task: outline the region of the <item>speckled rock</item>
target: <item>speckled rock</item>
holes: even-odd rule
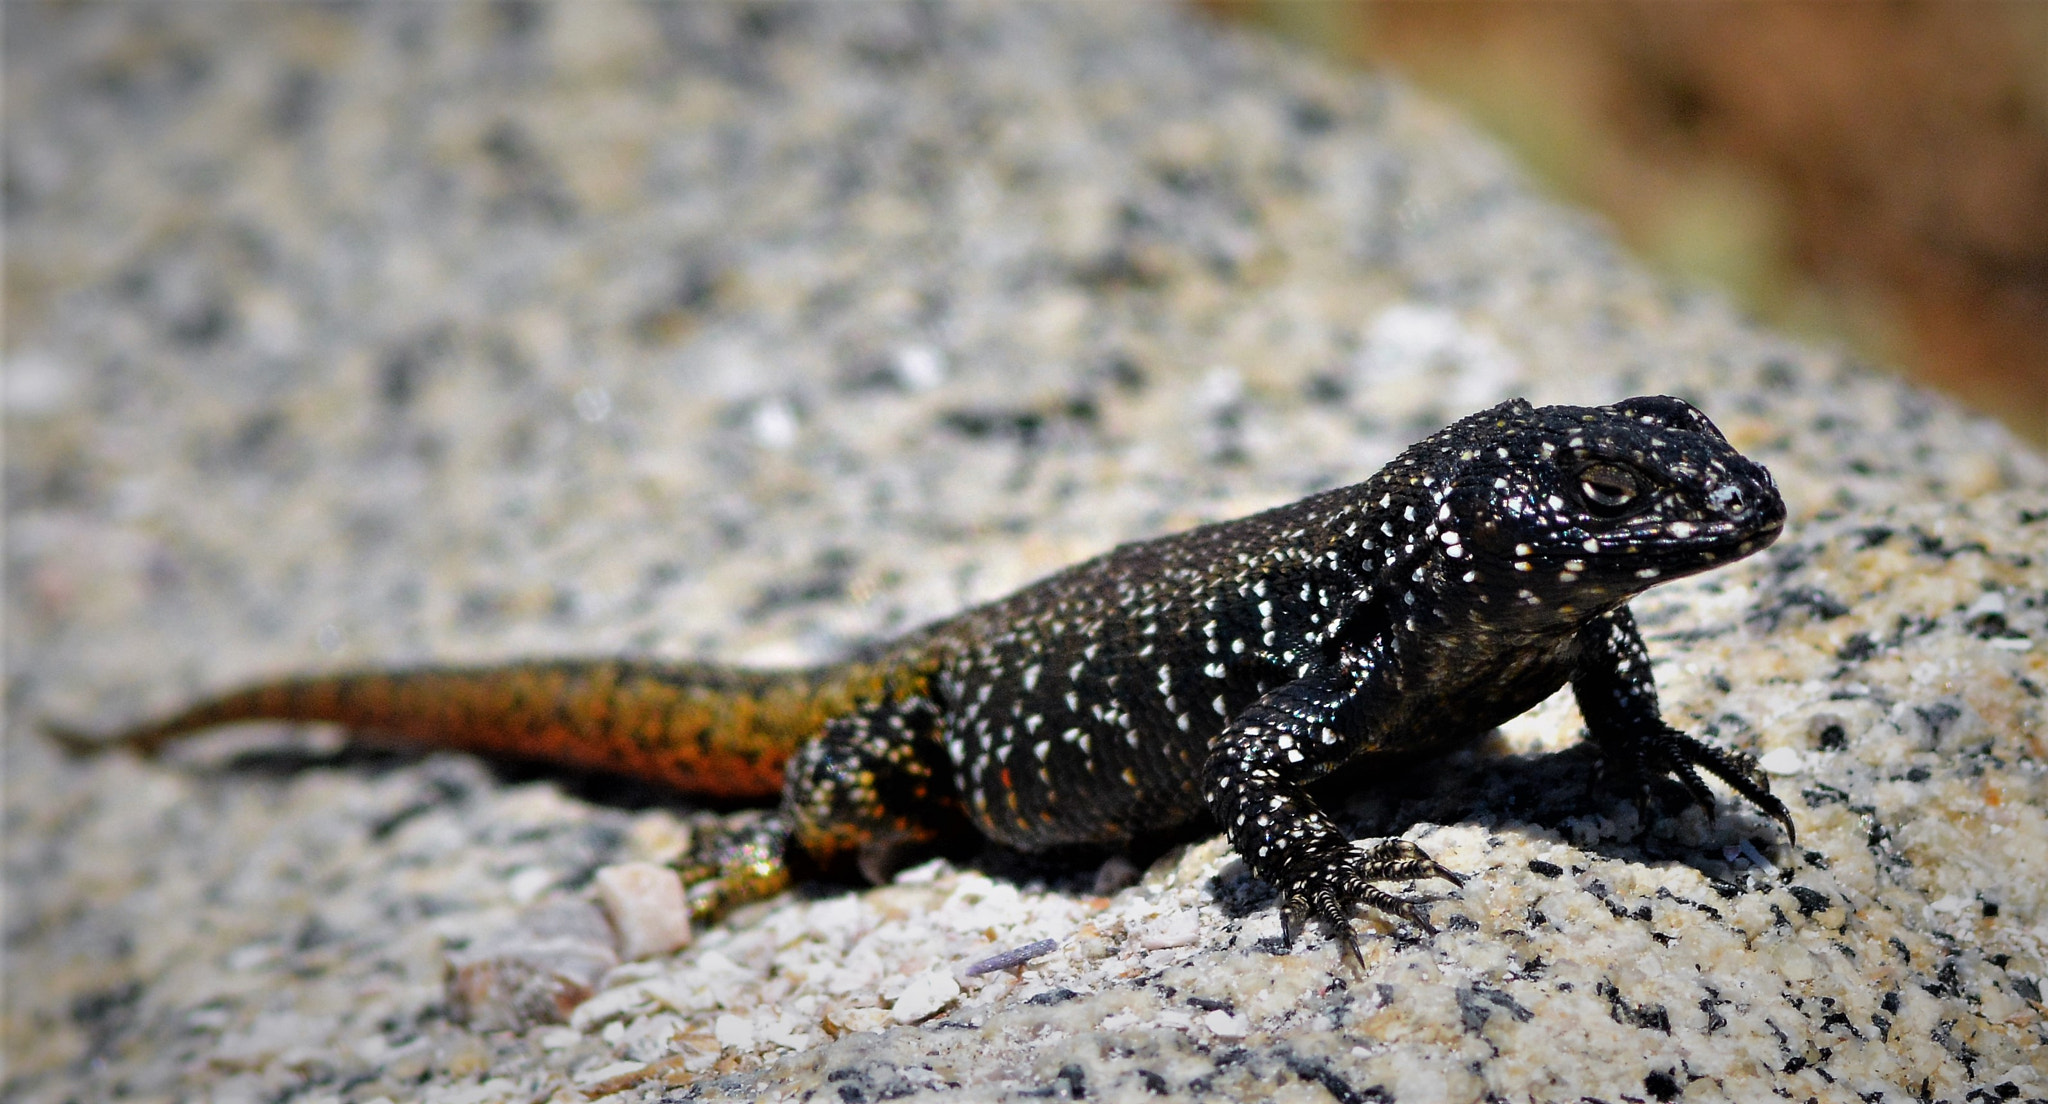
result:
[[[2048,1099],[2042,983],[2048,972],[2048,465],[1993,427],[1840,357],[1747,327],[1719,301],[1649,280],[1583,218],[1534,198],[1491,147],[1393,82],[1325,67],[1158,6],[250,5],[11,6],[6,44],[6,1099],[376,1101],[971,1098],[1861,1100]],[[672,857],[686,831],[652,791],[435,756],[339,751],[332,733],[255,728],[198,742],[161,762],[62,760],[32,729],[43,715],[108,726],[250,676],[363,662],[619,653],[803,662],[996,595],[1119,541],[1244,512],[1362,477],[1430,428],[1503,397],[1596,402],[1653,390],[1692,398],[1781,479],[1794,519],[1778,547],[1732,568],[1656,590],[1637,604],[1673,720],[1760,756],[1795,811],[1798,850],[1734,802],[1645,824],[1596,782],[1569,700],[1551,701],[1483,746],[1362,785],[1340,814],[1359,834],[1404,834],[1471,879],[1430,906],[1442,934],[1414,943],[1366,917],[1363,970],[1345,967],[1321,932],[1284,954],[1270,895],[1213,839],[1129,873],[922,866],[866,892],[818,886],[740,911],[679,952],[609,969],[565,1024],[493,1031],[456,1023],[444,971],[532,910],[590,902],[599,867]],[[1050,938],[1051,951],[972,976],[968,965]]]

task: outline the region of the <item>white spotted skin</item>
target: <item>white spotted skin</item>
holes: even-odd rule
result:
[[[1783,809],[1740,760],[1678,737],[1659,719],[1649,663],[1624,604],[1648,586],[1738,559],[1772,542],[1785,509],[1767,472],[1732,449],[1704,415],[1679,400],[1652,396],[1598,408],[1534,407],[1516,400],[1464,419],[1412,447],[1369,480],[1260,514],[1120,548],[884,648],[881,662],[930,673],[925,759],[951,775],[950,797],[987,838],[1028,851],[1072,844],[1115,844],[1212,818],[1256,873],[1281,887],[1291,916],[1345,917],[1362,902],[1423,923],[1412,908],[1366,883],[1387,878],[1449,875],[1410,847],[1351,848],[1304,791],[1313,779],[1378,753],[1411,751],[1483,733],[1572,682],[1600,747],[1650,774],[1671,773],[1692,788],[1704,768],[1778,816]],[[816,810],[844,806],[799,794],[794,772],[789,802]]]

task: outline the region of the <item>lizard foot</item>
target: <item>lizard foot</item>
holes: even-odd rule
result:
[[[771,897],[789,887],[793,878],[785,860],[791,832],[781,816],[771,813],[757,813],[726,817],[707,816],[694,818],[691,847],[674,864],[685,885],[693,923],[707,923],[741,905]]]
[[[1464,878],[1435,861],[1413,844],[1401,839],[1382,839],[1363,851],[1349,844],[1303,860],[1282,877],[1282,944],[1290,945],[1308,919],[1320,920],[1334,934],[1347,958],[1364,968],[1352,921],[1361,904],[1398,917],[1433,935],[1436,931],[1419,904],[1386,892],[1371,883],[1440,878],[1462,886]]]
[[[1650,784],[1656,777],[1673,776],[1712,819],[1716,812],[1716,799],[1699,772],[1712,774],[1779,824],[1784,830],[1788,844],[1796,845],[1796,831],[1786,805],[1771,792],[1769,782],[1752,756],[1740,751],[1724,751],[1667,726],[1634,744],[1634,755],[1624,754],[1620,761],[1625,775],[1632,775],[1639,816],[1646,830],[1650,820]]]

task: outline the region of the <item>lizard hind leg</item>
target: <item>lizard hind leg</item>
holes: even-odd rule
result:
[[[950,766],[940,741],[937,708],[923,698],[912,698],[880,705],[829,722],[820,738],[800,750],[789,762],[783,806],[796,846],[823,869],[842,868],[850,861],[870,883],[883,884],[908,862],[948,840],[971,838],[950,780]]]

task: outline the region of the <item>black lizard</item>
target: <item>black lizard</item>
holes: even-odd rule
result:
[[[619,771],[711,796],[782,799],[779,811],[701,848],[688,867],[700,913],[781,889],[793,854],[826,864],[848,857],[879,879],[904,850],[971,829],[1023,851],[1106,845],[1213,820],[1255,874],[1280,888],[1286,939],[1310,916],[1327,922],[1355,957],[1350,918],[1364,904],[1430,928],[1421,908],[1374,883],[1456,875],[1399,838],[1354,846],[1313,803],[1310,782],[1375,755],[1415,752],[1484,733],[1570,683],[1603,760],[1646,794],[1651,780],[1671,775],[1711,811],[1710,773],[1792,831],[1790,816],[1748,756],[1703,745],[1661,719],[1648,656],[1625,603],[1650,586],[1750,555],[1777,538],[1786,512],[1768,472],[1735,451],[1706,416],[1678,398],[1642,397],[1595,409],[1510,402],[1464,419],[1414,445],[1369,480],[1245,518],[1123,547],[837,665],[792,673],[611,660],[367,672],[289,679],[227,694],[113,741],[149,751],[190,730],[243,719],[325,720],[397,732],[414,740]]]

